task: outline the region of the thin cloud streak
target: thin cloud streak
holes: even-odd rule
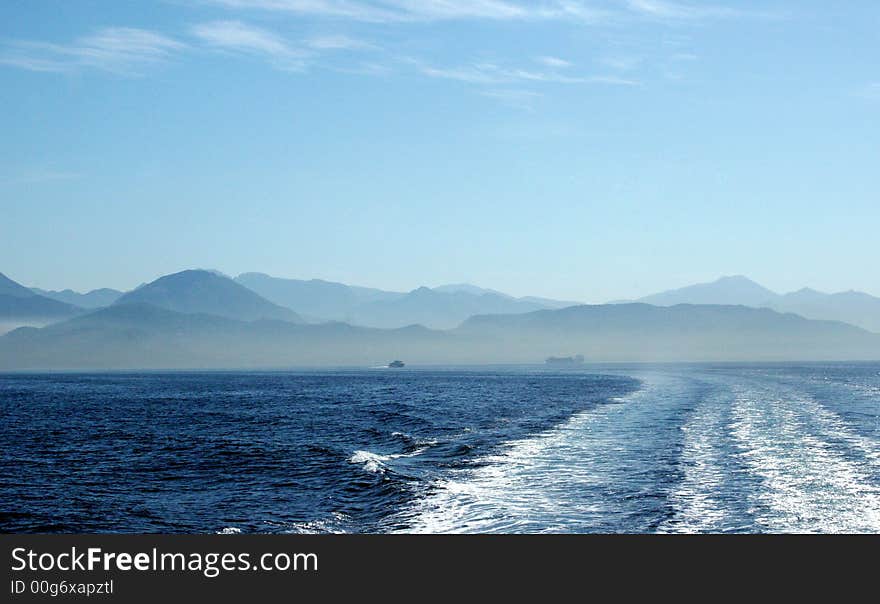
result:
[[[284,39],[264,29],[247,25],[239,21],[216,21],[197,25],[192,30],[194,35],[210,46],[261,54],[279,56],[300,55],[290,47]]]
[[[315,37],[296,43],[268,30],[238,21],[214,21],[196,25],[192,30],[193,35],[210,48],[226,52],[239,53],[257,56],[267,59],[277,68],[290,71],[304,71],[312,61],[325,52],[336,51],[373,50],[373,45],[342,35],[332,35]]]
[[[430,77],[453,80],[479,85],[493,85],[510,84],[520,82],[558,84],[582,84],[597,83],[621,85],[637,85],[636,81],[610,76],[574,76],[562,74],[555,70],[549,71],[538,71],[516,68],[506,68],[490,63],[478,63],[462,67],[440,68],[422,64],[415,62],[416,66],[422,74]]]
[[[782,15],[764,11],[758,11],[735,8],[717,4],[676,2],[669,0],[626,0],[626,7],[632,12],[645,17],[661,20],[678,21],[694,21],[718,19],[752,18],[777,18]]]
[[[211,3],[232,9],[247,10],[259,10],[275,12],[285,12],[298,14],[351,19],[362,21],[374,22],[397,21],[401,20],[394,12],[383,9],[359,2],[353,2],[345,0],[206,0]]]
[[[309,53],[292,46],[283,38],[264,29],[248,25],[238,21],[216,21],[197,25],[192,28],[192,33],[210,48],[221,51],[256,56],[269,60],[277,69],[300,72],[306,70]]]
[[[542,56],[540,57],[536,57],[535,61],[544,65],[551,68],[565,68],[572,67],[573,63],[569,61],[556,57],[552,56]]]
[[[575,19],[583,21],[596,21],[606,17],[609,12],[588,6],[582,2],[571,0],[559,0],[548,2],[512,2],[508,0],[382,0],[378,1],[328,0],[207,0],[230,9],[247,10],[258,10],[347,19],[370,22],[435,21],[473,19],[496,20],[532,20]]]
[[[70,45],[24,40],[12,40],[0,53],[0,63],[32,71],[51,72],[69,72],[90,68],[125,75],[137,75],[137,69],[145,64],[154,63],[167,59],[175,52],[184,49],[186,45],[172,38],[153,31],[122,27],[112,27],[99,30],[92,34],[75,39]]]
[[[204,0],[210,3],[234,10],[277,12],[311,16],[383,23],[416,21],[481,20],[512,21],[568,20],[592,23],[618,20],[631,16],[660,20],[675,21],[753,17],[779,17],[773,13],[730,7],[725,5],[669,0],[616,0],[612,3],[605,2],[600,8],[597,3],[577,0],[545,0],[541,2],[532,2],[505,0]]]
[[[305,45],[312,49],[321,50],[374,50],[378,47],[372,44],[343,35],[328,35],[326,36],[319,36],[310,38],[305,41]]]

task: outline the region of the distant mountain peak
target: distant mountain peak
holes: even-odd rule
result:
[[[9,278],[4,274],[0,272],[0,294],[23,298],[33,297],[36,294],[24,286]]]
[[[728,275],[719,277],[714,283],[736,283],[756,285],[761,286],[751,279],[744,275],[738,274],[736,275]]]
[[[159,281],[169,282],[175,280],[192,279],[208,279],[214,277],[223,277],[223,275],[215,271],[208,269],[186,269],[181,271],[162,276],[152,283]]]
[[[43,322],[71,316],[81,312],[81,308],[46,297],[35,292],[0,273],[0,325],[27,325],[31,321]]]
[[[829,294],[807,287],[782,295],[776,293],[742,275],[723,276],[712,282],[693,285],[644,297],[637,301],[657,306],[674,306],[680,304],[719,305],[736,305],[757,308],[768,307],[781,312],[793,313],[809,319],[842,321],[880,334],[880,300],[865,293],[852,291]]]
[[[226,278],[231,279],[231,276],[217,269],[207,268],[200,268],[196,269],[191,269],[193,270],[207,272],[219,276]]]
[[[444,293],[466,293],[474,295],[488,295],[486,294],[502,296],[506,298],[513,298],[513,297],[497,290],[481,287],[468,283],[443,284],[430,289],[434,291]]]
[[[662,292],[641,298],[636,301],[659,306],[670,306],[678,304],[738,305],[753,306],[762,306],[771,301],[777,299],[779,295],[743,275],[731,275],[722,277],[712,282],[702,283]]]
[[[829,294],[807,287],[804,287],[796,291],[786,294],[781,298],[789,300],[807,300],[820,299],[825,297]]]
[[[36,288],[30,288],[34,293],[61,302],[84,308],[91,309],[109,306],[122,296],[124,292],[113,289],[107,288],[94,289],[85,293],[81,293],[72,289],[56,290],[49,291]]]
[[[166,309],[184,313],[200,313],[241,320],[278,319],[294,322],[302,322],[301,318],[291,310],[268,301],[253,291],[231,279],[214,271],[199,269],[190,269],[161,277],[122,296],[114,304],[147,303]]]

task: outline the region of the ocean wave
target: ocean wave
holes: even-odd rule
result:
[[[436,446],[438,444],[438,440],[434,439],[417,437],[405,432],[394,431],[391,432],[391,436],[403,442],[406,446],[420,448]]]
[[[348,459],[349,463],[362,465],[364,470],[371,473],[381,473],[383,474],[389,470],[388,463],[395,459],[415,457],[426,451],[428,447],[421,447],[409,453],[385,454],[385,455],[363,450],[356,450]]]
[[[386,462],[390,460],[390,456],[377,454],[369,451],[358,450],[354,452],[350,458],[348,459],[349,463],[362,465],[365,471],[373,473],[383,473],[387,470]]]

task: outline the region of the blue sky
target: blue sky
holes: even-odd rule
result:
[[[510,0],[173,0],[154,2],[51,2],[11,0],[0,6],[0,271],[26,284],[48,288],[130,287],[185,267],[210,267],[232,274],[250,270],[297,278],[315,277],[399,290],[464,280],[504,291],[594,302],[630,297],[730,274],[745,274],[780,292],[807,286],[828,291],[857,289],[880,295],[878,260],[880,216],[880,2],[603,0],[526,2]]]

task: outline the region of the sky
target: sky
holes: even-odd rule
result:
[[[634,297],[732,274],[744,274],[781,293],[809,286],[823,291],[860,290],[880,296],[880,2],[853,0],[843,3],[796,0],[689,2],[674,0],[170,0],[150,2],[5,0],[0,6],[0,272],[27,285],[50,289],[129,288],[183,268],[213,268],[232,275],[253,270],[290,278],[317,278],[403,291],[446,283],[469,282],[511,293],[592,302]]]

